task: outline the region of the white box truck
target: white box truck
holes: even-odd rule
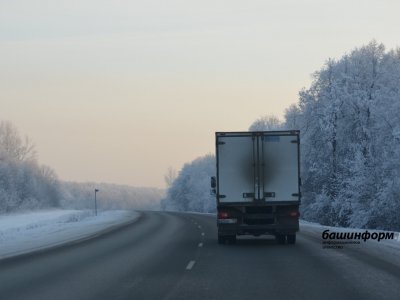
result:
[[[235,243],[237,235],[252,235],[257,236],[265,234],[274,235],[278,243],[296,244],[296,233],[299,229],[299,207],[301,199],[300,160],[300,131],[257,131],[255,132],[216,132],[216,177],[211,177],[211,184],[212,192],[216,195],[217,209],[218,243],[230,242]]]

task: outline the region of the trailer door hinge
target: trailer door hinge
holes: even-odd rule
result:
[[[298,143],[300,142],[297,140],[292,140],[291,143],[299,144]]]
[[[222,141],[218,141],[217,144],[218,145],[224,145],[226,143]]]
[[[301,193],[293,193],[292,196],[295,197],[301,197]]]
[[[226,198],[226,195],[218,195],[218,198]]]

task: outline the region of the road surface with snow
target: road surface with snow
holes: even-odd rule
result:
[[[369,241],[356,245],[348,245],[341,249],[323,249],[321,234],[325,228],[303,223],[296,245],[278,245],[272,237],[240,237],[235,245],[218,245],[216,238],[216,216],[162,212],[144,212],[135,223],[91,240],[38,254],[0,262],[0,294],[3,299],[214,299],[400,299],[400,275],[399,248],[396,241],[385,243]]]

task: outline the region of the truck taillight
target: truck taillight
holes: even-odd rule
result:
[[[218,219],[225,219],[229,218],[229,213],[227,212],[218,212]]]
[[[300,217],[300,213],[297,211],[291,211],[290,213],[289,211],[289,216],[292,217]]]

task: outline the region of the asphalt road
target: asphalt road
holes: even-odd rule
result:
[[[298,234],[297,245],[278,245],[272,237],[248,238],[239,238],[236,245],[217,245],[215,217],[202,215],[159,212],[144,212],[136,223],[92,240],[39,254],[0,262],[0,299],[180,299],[385,299],[400,299],[400,265],[397,251],[385,252],[383,248],[368,249],[367,243],[357,247],[352,245],[340,250],[322,249],[321,235],[303,230]]]

